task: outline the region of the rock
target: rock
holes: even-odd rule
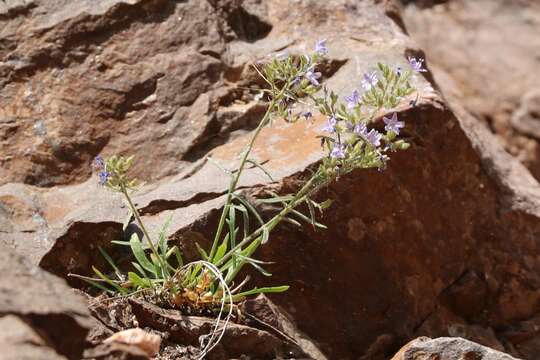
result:
[[[225,167],[233,169],[245,143],[261,105],[252,100],[254,93],[242,93],[241,86],[258,85],[248,65],[274,51],[301,53],[318,39],[326,36],[331,50],[324,82],[344,96],[358,86],[359,75],[379,61],[406,66],[406,55],[424,55],[402,29],[399,14],[389,1],[359,2],[340,0],[304,3],[279,0],[270,2],[200,1],[173,2],[109,0],[91,9],[79,0],[56,7],[50,2],[34,2],[34,7],[9,11],[1,34],[8,34],[5,55],[11,61],[2,68],[7,79],[2,89],[2,132],[14,135],[4,142],[7,156],[2,165],[2,180],[27,182],[0,186],[0,219],[9,231],[0,233],[0,239],[52,273],[65,276],[70,272],[88,274],[92,265],[107,268],[96,246],[110,247],[110,240],[128,237],[121,229],[128,213],[119,196],[98,187],[89,175],[88,163],[95,154],[133,153],[139,156],[135,173],[148,183],[134,199],[153,234],[172,215],[169,240],[188,249],[195,239],[210,239],[228,186],[228,178],[202,155],[209,154]],[[409,150],[395,155],[384,173],[373,170],[353,172],[320,192],[318,199],[336,199],[320,221],[330,226],[326,231],[280,227],[255,257],[275,263],[268,267],[274,277],[266,279],[252,272],[252,286],[288,284],[291,290],[270,298],[326,357],[345,359],[385,359],[408,340],[423,335],[436,337],[459,333],[480,338],[523,356],[515,343],[500,330],[533,318],[540,312],[540,250],[536,240],[540,231],[540,187],[523,165],[507,154],[494,136],[453,98],[444,99],[438,90],[439,71],[415,78],[421,96],[415,106],[407,101],[398,107],[398,116],[408,124],[402,134],[413,144]],[[281,193],[292,191],[323,155],[317,137],[324,119],[319,116],[312,122],[282,123],[266,128],[252,155],[265,165],[276,181],[270,181],[258,168],[250,168],[239,183],[248,196],[261,196],[269,188]],[[238,328],[230,336],[248,331],[251,343],[240,343],[248,350],[260,345],[265,355],[271,354],[269,345],[282,344],[281,339],[263,330]],[[166,312],[154,319],[144,318],[148,325],[170,327],[180,315]],[[36,116],[46,120],[35,128],[58,142],[30,137]],[[36,27],[46,29],[31,37],[26,30]],[[35,149],[28,158],[18,156],[26,148]],[[528,341],[532,350],[537,335],[532,333]],[[122,250],[110,253],[117,259],[123,258]],[[373,125],[382,129],[381,113]],[[69,184],[47,188],[29,185]],[[225,340],[224,349],[236,344]],[[64,162],[65,153],[74,155]]]
[[[108,344],[102,344],[94,348],[87,349],[84,354],[83,359],[108,360],[145,360],[149,359],[147,353],[136,346],[119,343],[112,343]]]
[[[149,333],[139,328],[133,328],[129,329],[125,329],[115,333],[103,341],[104,344],[120,343],[133,346],[138,348],[142,350],[146,353],[148,357],[156,356],[159,352],[161,343],[161,337],[158,335]]]
[[[319,349],[317,344],[305,334],[300,331],[291,319],[290,316],[277,306],[264,294],[260,294],[255,299],[248,299],[240,305],[240,311],[245,320],[248,325],[272,332],[276,333],[280,336],[290,338],[308,355],[310,359],[321,360],[326,360],[327,358]]]
[[[511,121],[512,126],[521,133],[528,136],[540,139],[540,89],[536,89],[525,93],[521,99],[519,108],[513,113]]]
[[[540,180],[540,137],[537,131],[538,114],[533,113],[529,116],[523,113],[538,90],[538,85],[534,75],[540,70],[540,40],[537,34],[540,23],[540,7],[536,1],[526,0],[519,1],[489,0],[470,1],[464,0],[440,1],[401,1],[414,4],[407,6],[404,12],[404,20],[413,38],[418,41],[428,55],[429,61],[442,69],[455,81],[459,101],[478,118],[483,119],[505,144],[506,149],[521,160],[531,171],[536,178]],[[447,93],[444,83],[440,83],[443,91]]]
[[[53,360],[64,360],[68,358],[60,355],[52,348],[47,343],[47,339],[43,338],[34,328],[19,317],[12,315],[6,315],[0,318],[0,327],[1,331],[0,340],[0,345],[2,349],[2,353],[1,358],[5,360],[30,360],[34,359]]]
[[[85,338],[90,326],[89,313],[84,303],[83,298],[78,296],[66,285],[65,281],[35,267],[28,265],[26,261],[5,246],[0,245],[0,272],[2,276],[0,283],[0,337],[3,359],[51,359],[80,358],[85,345]]]
[[[236,39],[255,41],[273,28],[258,17],[258,7],[235,1],[212,2],[195,0],[180,2],[157,0],[108,0],[95,6],[83,1],[53,3],[43,0],[24,3],[11,1],[3,5],[4,15],[0,15],[0,36],[3,42],[0,58],[0,141],[4,154],[0,164],[0,183],[21,182],[42,186],[80,182],[88,178],[91,172],[90,163],[96,154],[129,153],[141,156],[135,170],[150,181],[173,174],[193,160],[191,151],[205,152],[204,147],[217,136],[226,137],[231,123],[246,123],[246,113],[253,113],[252,106],[248,105],[236,114],[229,113],[225,119],[217,113],[238,101],[244,102],[249,92],[225,84],[230,74],[244,65],[231,66],[227,43]]]
[[[485,360],[512,360],[516,358],[498,351],[493,350],[462,338],[440,338],[432,339],[425,337],[421,337],[410,342],[395,355],[391,360],[429,360],[433,359],[446,360],[460,360],[464,359]]]
[[[252,358],[262,359],[289,358],[305,358],[306,354],[295,344],[288,339],[279,338],[266,331],[247,326],[229,322],[222,339],[215,349],[208,354],[208,358],[221,359],[239,358],[243,355]],[[209,334],[215,325],[214,319],[203,317],[181,315],[178,311],[162,309],[149,303],[136,300],[130,300],[131,307],[140,326],[146,326],[169,334],[169,340],[182,345],[199,346],[200,337]]]

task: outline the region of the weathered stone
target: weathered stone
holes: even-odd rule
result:
[[[540,180],[540,137],[537,133],[539,117],[537,112],[524,117],[523,111],[528,105],[535,91],[538,92],[538,84],[535,76],[540,70],[540,39],[537,34],[540,24],[540,7],[538,2],[533,0],[508,1],[504,0],[489,0],[411,1],[401,1],[416,4],[408,6],[404,12],[404,20],[413,38],[418,41],[427,54],[430,62],[437,65],[453,79],[456,85],[456,94],[466,109],[485,121],[504,143],[507,150],[520,159],[531,171],[536,178]],[[448,92],[444,83],[439,83],[444,92]]]
[[[462,360],[466,359],[477,360],[515,360],[516,358],[498,351],[493,350],[462,338],[443,338],[431,339],[426,337],[422,337],[412,341],[400,350],[391,360],[430,360],[434,359],[443,360]]]
[[[240,305],[240,309],[242,316],[248,325],[272,332],[278,332],[279,335],[290,338],[308,355],[310,359],[319,360],[326,360],[327,358],[318,348],[318,346],[306,335],[300,331],[287,314],[273,303],[266,295],[260,293],[256,298],[247,300]]]
[[[19,317],[12,315],[7,315],[0,318],[0,347],[2,351],[0,358],[4,360],[31,360],[35,359],[52,360],[65,360],[67,358],[58,354],[54,349],[48,346],[47,340],[41,337],[39,333],[23,320]]]
[[[290,358],[305,358],[306,354],[295,344],[288,339],[281,339],[266,331],[251,327],[230,322],[226,329],[222,340],[208,356],[210,358],[237,358],[243,355],[259,359]],[[136,300],[131,300],[130,304],[140,326],[148,326],[159,331],[168,332],[169,340],[184,345],[199,346],[200,337],[210,333],[215,325],[215,319],[202,317],[181,315],[178,311],[162,309],[151,304]],[[215,353],[220,354],[216,357]]]
[[[35,1],[31,7],[10,7],[1,18],[9,25],[1,29],[8,45],[1,55],[9,58],[1,69],[6,75],[0,108],[7,155],[2,166],[2,179],[45,185],[78,181],[88,178],[90,158],[97,153],[137,153],[136,175],[149,182],[134,199],[153,233],[172,215],[169,238],[187,250],[194,239],[210,239],[230,180],[202,156],[208,153],[225,167],[233,169],[249,136],[241,132],[250,129],[264,107],[253,101],[253,93],[240,91],[240,87],[258,84],[248,65],[274,51],[303,52],[318,39],[326,36],[331,50],[324,83],[345,96],[358,86],[359,75],[379,61],[406,66],[406,55],[422,54],[402,30],[398,13],[389,1],[361,2],[338,0],[318,2],[200,1],[110,1],[89,9],[85,2],[73,1],[60,5]],[[402,135],[413,143],[409,150],[394,155],[386,171],[358,171],[342,177],[317,197],[336,199],[321,221],[329,225],[328,231],[278,229],[255,256],[276,263],[268,267],[274,276],[270,279],[251,274],[253,285],[288,284],[291,290],[271,299],[288,313],[300,331],[313,340],[327,358],[387,359],[406,341],[420,335],[446,336],[457,332],[489,341],[494,347],[518,348],[498,330],[536,316],[540,311],[540,256],[537,241],[540,231],[540,188],[528,171],[505,151],[490,132],[452,99],[445,103],[430,72],[415,79],[420,95],[416,106],[406,101],[398,107],[398,116],[407,123]],[[55,274],[89,273],[91,265],[107,267],[96,246],[108,247],[110,240],[127,238],[121,227],[128,213],[120,197],[96,186],[94,178],[82,183],[45,189],[11,182],[0,187],[0,221],[10,230],[0,233],[0,239]],[[281,193],[293,190],[323,155],[317,136],[325,119],[318,117],[313,122],[279,123],[264,130],[252,156],[264,163],[277,182],[271,182],[258,168],[248,168],[239,185],[252,197],[269,187]],[[34,27],[42,29],[35,36],[16,37]],[[538,335],[533,334],[527,340],[531,350]],[[379,115],[373,126],[383,128]],[[29,157],[18,156],[28,148]],[[65,153],[75,156],[64,162]]]
[[[83,298],[78,296],[66,285],[64,280],[58,278],[38,268],[28,265],[26,261],[4,245],[0,245],[0,272],[3,276],[0,280],[0,322],[2,350],[6,349],[8,353],[1,353],[11,359],[32,358],[32,355],[43,353],[43,359],[79,358],[84,348],[86,335],[90,327],[89,313],[84,303]]]
[[[15,181],[44,186],[79,182],[89,177],[91,160],[96,154],[131,153],[141,158],[134,169],[150,181],[177,173],[178,169],[192,161],[190,152],[196,148],[200,151],[224,128],[220,136],[226,136],[227,130],[222,118],[216,115],[219,106],[241,100],[245,93],[223,83],[230,69],[230,58],[225,43],[238,38],[251,41],[265,35],[272,28],[246,9],[259,12],[258,7],[234,1],[225,1],[220,5],[198,0],[185,2],[156,0],[103,0],[96,6],[85,1],[69,1],[53,2],[36,0],[23,6],[20,2],[12,1],[1,4],[4,15],[0,16],[0,36],[4,45],[0,51],[0,140],[4,153],[0,166],[0,183]],[[249,107],[236,117],[242,117]]]

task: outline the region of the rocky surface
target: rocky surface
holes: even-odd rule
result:
[[[423,54],[405,32],[398,8],[392,1],[328,1],[324,2],[195,0],[190,1],[108,0],[95,4],[81,0],[61,2],[35,1],[0,1],[0,138],[4,152],[0,169],[0,223],[0,240],[38,265],[63,277],[71,272],[87,274],[91,265],[106,266],[96,247],[127,236],[121,229],[128,213],[120,198],[98,187],[88,164],[95,154],[134,154],[138,156],[135,172],[148,183],[135,200],[153,231],[172,215],[169,237],[189,255],[195,238],[201,245],[212,231],[229,179],[204,156],[209,154],[225,167],[233,168],[250,129],[265,107],[252,99],[258,82],[249,65],[275,51],[302,52],[320,38],[327,38],[331,51],[324,71],[326,84],[344,96],[358,86],[359,74],[380,61],[406,66],[406,55]],[[288,314],[287,321],[268,320],[282,331],[295,327],[292,337],[311,358],[388,359],[405,343],[416,336],[460,336],[519,357],[533,358],[540,350],[537,321],[540,310],[540,187],[527,169],[511,156],[485,126],[468,113],[474,109],[455,95],[445,100],[437,89],[440,83],[453,81],[444,71],[415,79],[421,97],[415,107],[406,101],[399,106],[399,117],[408,123],[403,135],[413,143],[409,150],[395,155],[386,171],[359,171],[345,176],[318,196],[336,199],[321,221],[329,225],[328,231],[282,227],[258,255],[273,262],[271,280],[252,274],[254,285],[289,284],[292,289],[271,299]],[[249,169],[240,184],[250,196],[259,196],[269,187],[279,192],[291,191],[322,155],[317,138],[323,119],[319,117],[312,122],[278,123],[265,130],[253,154],[277,180],[272,183],[258,168]],[[96,342],[111,331],[111,324],[90,334]],[[164,323],[171,314],[162,314],[151,321]],[[535,111],[522,110],[520,119]]]
[[[540,69],[540,39],[537,34],[540,27],[540,3],[533,0],[479,0],[475,1],[459,0],[446,1],[417,1],[407,6],[403,14],[407,29],[427,53],[430,61],[448,74],[455,85],[452,94],[457,97],[467,110],[486,122],[493,131],[505,145],[506,149],[525,164],[537,179],[540,179],[540,134],[538,130],[540,122],[540,101],[538,94],[540,90],[536,75]],[[439,83],[448,96],[450,92],[444,83]]]
[[[0,346],[2,350],[1,359],[68,359],[80,358],[85,347],[86,336],[91,326],[90,315],[83,298],[75,294],[63,280],[56,277],[43,270],[31,265],[4,245],[0,245],[0,272],[2,276],[0,280]]]
[[[446,360],[460,360],[464,359],[487,360],[515,360],[515,358],[501,352],[495,351],[491,349],[461,338],[442,338],[432,339],[424,337],[413,340],[408,344],[397,354],[391,360],[429,360],[433,359]]]

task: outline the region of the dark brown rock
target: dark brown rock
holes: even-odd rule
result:
[[[533,0],[508,1],[504,0],[484,0],[472,1],[462,0],[440,1],[401,1],[410,4],[404,12],[404,19],[411,36],[418,41],[427,54],[430,62],[435,64],[448,74],[455,83],[457,97],[467,110],[486,122],[504,143],[507,150],[523,162],[531,171],[536,178],[540,180],[540,137],[537,130],[539,119],[537,111],[527,112],[533,109],[531,102],[538,91],[536,76],[540,69],[540,40],[537,35],[540,24],[540,4]],[[444,83],[440,83],[444,93],[448,92]]]
[[[241,314],[247,325],[268,331],[280,337],[293,341],[308,355],[310,359],[321,360],[326,360],[327,358],[319,349],[317,344],[305,334],[300,331],[294,323],[290,316],[277,306],[264,294],[260,294],[256,298],[248,299],[239,306]]]
[[[409,343],[394,356],[391,360],[430,360],[434,359],[443,360],[513,360],[516,358],[498,351],[493,350],[462,338],[443,338],[431,339],[426,337],[422,337],[414,340]]]
[[[327,37],[331,51],[325,83],[345,96],[358,86],[359,75],[379,60],[406,66],[406,55],[422,53],[401,29],[396,10],[388,1],[356,2],[341,0],[301,3],[278,0],[270,2],[201,1],[173,2],[133,0],[121,3],[112,0],[92,9],[78,1],[57,5],[45,1],[23,8],[11,6],[0,19],[9,25],[1,28],[8,45],[3,51],[5,80],[0,105],[6,155],[2,168],[2,179],[45,185],[85,180],[89,174],[88,162],[95,153],[137,153],[136,174],[149,182],[134,199],[153,233],[172,215],[169,239],[188,250],[193,239],[210,238],[230,179],[201,155],[209,153],[226,167],[233,168],[248,136],[237,130],[250,129],[263,107],[239,87],[257,83],[249,69],[251,62],[283,49],[299,54],[321,37]],[[405,101],[397,111],[407,125],[402,135],[412,142],[410,150],[394,155],[386,171],[358,171],[341,178],[317,196],[336,200],[321,220],[330,226],[327,231],[281,227],[255,256],[276,263],[268,267],[274,276],[269,279],[252,274],[252,285],[289,284],[291,290],[272,298],[304,335],[316,343],[325,357],[345,359],[383,359],[392,356],[403,343],[420,335],[441,336],[460,334],[523,356],[517,341],[504,331],[536,317],[540,311],[540,250],[536,241],[540,233],[540,187],[528,171],[507,153],[490,131],[449,95],[447,101],[434,89],[446,74],[438,72],[414,79],[421,95],[415,107]],[[98,187],[94,180],[46,189],[11,182],[0,187],[0,221],[10,230],[0,233],[0,240],[56,274],[89,273],[91,265],[106,266],[96,247],[127,236],[121,229],[128,213],[119,196]],[[317,136],[325,119],[318,117],[312,122],[278,123],[264,130],[253,154],[277,180],[272,182],[257,168],[247,170],[239,185],[252,197],[269,187],[278,192],[290,192],[323,156]],[[166,314],[146,323],[168,329],[179,315]],[[279,338],[250,329],[253,349],[264,338],[272,345]],[[530,354],[538,339],[536,332],[521,342]],[[32,36],[22,35],[35,28],[44,28]],[[41,125],[32,121],[43,118],[46,133]],[[222,347],[235,346],[227,339]],[[374,125],[383,127],[379,116]],[[29,157],[19,156],[28,148]]]
[[[65,360],[67,358],[59,354],[48,344],[47,339],[42,337],[39,332],[34,329],[31,324],[26,323],[23,319],[14,315],[6,315],[0,318],[0,327],[1,331],[0,340],[0,347],[2,351],[0,358],[4,360],[31,360],[35,359],[52,360]]]
[[[299,347],[288,339],[281,339],[266,331],[251,327],[230,322],[227,327],[222,340],[213,351],[209,353],[208,358],[213,359],[224,359],[237,358],[243,355],[259,359],[292,358],[307,358]],[[146,326],[169,334],[168,340],[185,346],[189,345],[197,347],[201,336],[209,334],[215,325],[214,319],[194,316],[184,316],[177,311],[161,309],[151,304],[133,299],[130,303],[134,314],[140,326]]]
[[[78,296],[66,285],[65,281],[54,276],[36,267],[28,265],[26,261],[4,245],[0,245],[0,272],[2,276],[0,283],[0,322],[2,350],[8,350],[2,356],[6,355],[8,359],[38,358],[49,359],[80,358],[85,345],[85,339],[91,324],[88,311],[82,297]],[[43,356],[32,357],[43,352]]]
[[[150,181],[177,173],[178,169],[192,161],[190,153],[196,147],[199,151],[225,127],[220,121],[234,122],[252,109],[248,106],[239,115],[230,115],[226,121],[217,115],[218,108],[237,101],[241,102],[245,92],[224,83],[231,66],[226,43],[236,39],[251,41],[264,36],[273,28],[256,15],[265,9],[235,1],[225,1],[221,4],[196,0],[185,2],[154,0],[106,1],[97,6],[81,1],[50,2],[37,0],[23,6],[21,2],[11,1],[1,3],[0,36],[5,44],[0,51],[0,140],[4,153],[0,168],[0,183],[14,181],[43,186],[79,182],[90,177],[90,161],[96,154],[127,153],[141,155],[135,170]],[[220,136],[226,137],[228,131],[224,129]]]

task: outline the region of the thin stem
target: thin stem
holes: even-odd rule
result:
[[[122,183],[121,182],[120,186],[122,194],[124,195],[133,214],[134,214],[135,218],[148,242],[149,246],[151,250],[158,259],[161,259],[158,252],[154,245],[138,212],[132,201],[124,184]]]
[[[293,198],[278,214],[261,226],[249,236],[245,238],[239,243],[228,251],[215,265],[220,266],[234,254],[235,252],[259,237],[261,235],[265,228],[270,231],[281,222],[281,220],[300,204],[307,200],[308,196],[324,184],[315,184],[315,180],[319,174],[315,173],[296,194]]]
[[[220,221],[219,221],[215,236],[209,256],[209,260],[213,258],[217,249],[217,246],[222,233],[225,221],[228,214],[234,191],[238,183],[239,179],[247,161],[249,155],[258,136],[265,125],[269,117],[272,112],[277,100],[273,98],[264,116],[255,130],[250,141],[246,147],[240,163],[239,167],[230,183],[224,208],[221,215]],[[282,89],[286,89],[288,85],[287,85]],[[280,98],[279,94],[277,98]]]

